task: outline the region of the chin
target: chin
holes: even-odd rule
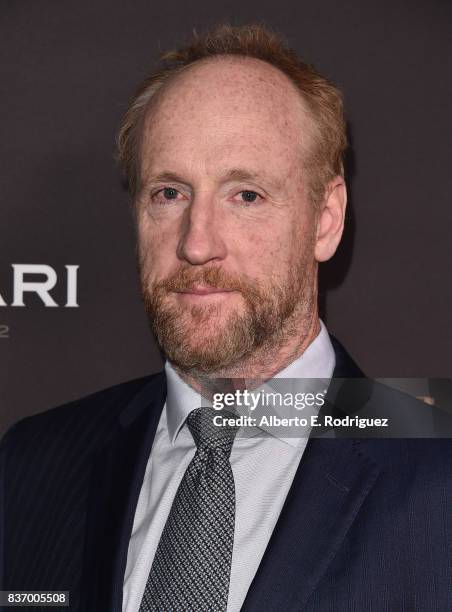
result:
[[[207,308],[203,307],[199,309],[192,309],[188,312],[181,312],[180,316],[176,324],[177,331],[174,329],[177,335],[184,339],[183,344],[187,350],[192,350],[197,353],[208,352],[213,349],[215,353],[219,351],[228,344],[230,335],[231,328],[237,320],[242,320],[241,314],[235,311],[231,312],[224,312],[223,309]]]
[[[165,326],[155,329],[156,337],[168,360],[184,371],[194,373],[211,374],[228,367],[235,366],[251,349],[253,342],[246,316],[240,316],[236,311],[228,314],[203,308],[202,311],[191,311],[182,313],[178,316],[165,321]]]
[[[170,309],[178,315],[180,325],[184,325],[187,329],[187,334],[192,333],[197,335],[202,334],[209,336],[218,332],[219,329],[226,329],[231,321],[245,316],[243,309],[234,304],[223,302],[213,302],[206,304],[180,304],[175,305]]]

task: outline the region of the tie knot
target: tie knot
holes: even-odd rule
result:
[[[212,408],[208,407],[201,407],[192,411],[187,418],[187,424],[198,449],[203,449],[210,450],[219,449],[225,451],[229,456],[235,436],[239,428],[237,425],[223,424],[222,418],[220,424],[215,425],[214,418],[220,416],[225,416]],[[231,413],[229,418],[234,418]]]

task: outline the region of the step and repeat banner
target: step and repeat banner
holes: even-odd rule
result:
[[[452,377],[451,266],[452,209],[449,192],[452,77],[452,5],[441,1],[376,3],[290,0],[282,3],[230,2],[225,5],[177,0],[166,2],[99,0],[91,3],[42,0],[38,3],[0,1],[1,92],[0,307],[0,433],[21,417],[48,409],[97,390],[159,370],[163,362],[150,332],[139,297],[133,224],[128,197],[115,161],[115,139],[121,117],[134,90],[156,62],[160,52],[181,45],[193,32],[223,21],[239,24],[259,21],[282,33],[301,56],[333,80],[344,93],[351,145],[347,170],[350,201],[345,235],[336,257],[321,268],[320,279],[320,306],[323,320],[370,376],[388,378],[414,377],[426,382],[415,391],[418,396],[430,396],[428,379]]]

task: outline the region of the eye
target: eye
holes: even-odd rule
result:
[[[181,194],[178,190],[172,187],[165,187],[161,189],[152,194],[152,198],[156,203],[160,204],[164,204],[169,201],[176,201]]]
[[[178,191],[175,189],[170,187],[166,187],[160,191],[165,199],[167,199],[172,200],[177,198]]]
[[[261,196],[256,192],[251,190],[246,190],[239,192],[238,196],[240,196],[242,202],[247,203],[253,203],[257,201]]]

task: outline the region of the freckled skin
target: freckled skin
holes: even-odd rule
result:
[[[143,278],[149,286],[173,274],[183,265],[195,270],[210,267],[220,268],[226,273],[242,276],[271,291],[272,284],[288,284],[291,272],[303,261],[304,298],[286,324],[288,333],[280,337],[277,346],[263,346],[232,367],[216,372],[216,376],[267,377],[281,369],[301,353],[317,334],[319,329],[316,300],[317,294],[317,261],[328,257],[319,256],[315,249],[320,225],[312,204],[308,202],[302,162],[304,149],[309,146],[310,124],[299,93],[286,76],[264,62],[250,58],[220,57],[196,63],[177,76],[160,92],[147,117],[144,127],[141,155],[141,189],[136,201],[138,238]],[[245,309],[241,293],[232,292],[215,296],[186,296],[171,294],[167,299],[180,306],[188,338],[199,346],[220,334],[227,334],[228,315]],[[190,300],[206,307],[214,303],[211,325],[193,326],[184,310]],[[257,194],[255,201],[247,202],[243,192]],[[195,383],[187,372],[183,373],[191,384]]]

